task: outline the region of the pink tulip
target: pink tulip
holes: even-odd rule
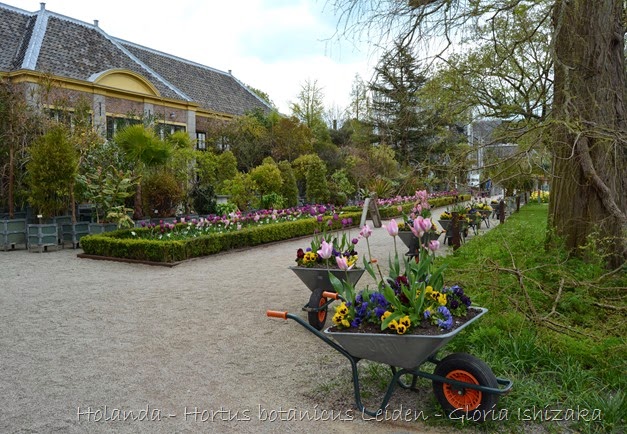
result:
[[[364,238],[368,238],[372,233],[372,229],[367,225],[369,224],[365,224],[360,231],[360,236]]]
[[[431,228],[432,227],[432,223],[430,219],[428,218],[423,218],[425,219],[421,219],[419,223],[424,232],[428,232]]]
[[[333,248],[332,244],[327,243],[324,239],[321,244],[321,249],[317,251],[318,255],[323,259],[328,259],[332,256]]]
[[[410,228],[415,237],[421,238],[424,233],[424,229],[422,228],[421,221],[423,218],[419,216],[413,220],[413,226],[411,227]]]
[[[433,252],[434,252],[439,249],[440,245],[440,242],[437,240],[431,240],[429,243],[428,248]]]
[[[398,234],[398,226],[396,220],[392,219],[389,223],[388,225],[383,225],[384,227],[388,232],[391,236],[396,237]]]
[[[348,260],[346,257],[342,256],[336,256],[336,262],[339,269],[345,271],[350,270],[353,266],[354,264],[349,266],[348,264]]]

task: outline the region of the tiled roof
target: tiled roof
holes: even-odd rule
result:
[[[250,110],[260,108],[266,111],[270,108],[230,74],[109,36],[99,27],[42,9],[32,13],[9,6],[0,3],[0,71],[13,71],[32,68],[38,71],[89,82],[93,76],[111,69],[127,69],[139,74],[151,82],[163,97],[194,102],[204,109],[239,116]]]
[[[30,37],[35,20],[31,15],[27,15],[19,12],[19,9],[11,8],[4,8],[0,6],[0,71],[10,71],[19,68],[24,55],[24,51]]]
[[[119,40],[120,44],[128,50],[150,68],[171,83],[175,83],[178,88],[188,95],[194,95],[194,100],[203,107],[213,110],[242,115],[252,107],[258,107],[265,110],[269,108],[229,73],[222,72],[193,62],[124,41]]]

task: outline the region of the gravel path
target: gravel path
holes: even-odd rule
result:
[[[266,309],[285,310],[305,316],[301,309],[311,293],[287,267],[293,264],[296,250],[309,244],[309,239],[300,239],[197,259],[169,268],[76,258],[81,251],[69,249],[44,253],[30,253],[24,250],[0,252],[0,432],[61,432],[65,433],[102,432],[184,433],[189,432],[362,432],[439,432],[420,423],[366,421],[355,410],[351,388],[341,397],[325,397],[325,386],[331,378],[350,382],[349,364],[341,355],[294,322],[266,318]],[[383,228],[378,228],[370,239],[373,255],[385,261],[394,244]],[[419,400],[402,392],[391,401],[391,407],[409,404],[412,411],[421,409]],[[315,419],[300,421],[302,412],[307,412]],[[371,283],[366,273],[359,284]],[[365,241],[360,241],[361,253],[366,251]],[[399,239],[399,253],[406,251]],[[383,397],[373,397],[374,406]]]

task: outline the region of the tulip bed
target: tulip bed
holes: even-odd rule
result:
[[[192,258],[205,256],[232,249],[242,248],[310,235],[325,228],[331,230],[358,226],[362,215],[362,210],[359,206],[345,207],[341,209],[326,205],[308,205],[303,207],[280,210],[264,210],[253,213],[233,213],[222,216],[211,216],[201,219],[171,223],[149,224],[144,227],[122,230],[83,237],[81,243],[84,252],[83,257],[93,257],[172,265]],[[379,211],[382,219],[396,217],[411,210],[416,198],[412,196],[379,201],[380,205]],[[445,206],[460,200],[468,200],[470,196],[464,196],[453,193],[435,195],[429,201],[432,207]]]

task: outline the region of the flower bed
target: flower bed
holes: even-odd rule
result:
[[[353,226],[360,221],[362,209],[354,207],[346,207],[340,210],[331,206],[319,205],[310,205],[286,210],[266,210],[248,214],[234,213],[223,216],[209,216],[203,219],[173,223],[147,224],[140,228],[122,230],[83,237],[81,242],[84,253],[89,256],[118,258],[158,263],[174,263],[225,251],[306,236],[321,230],[321,225],[329,225],[330,231]],[[410,211],[413,203],[402,205],[386,206],[380,210],[382,218],[391,218],[399,215],[399,206]],[[432,206],[442,206],[441,201],[448,203],[455,200],[455,196],[433,198]]]

